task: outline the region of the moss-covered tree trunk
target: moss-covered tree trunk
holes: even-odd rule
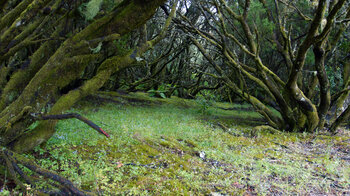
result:
[[[29,150],[50,138],[54,132],[55,120],[41,121],[37,127],[30,131],[26,130],[35,120],[34,113],[60,114],[66,110],[83,97],[99,89],[108,79],[112,74],[137,62],[137,57],[150,48],[155,42],[146,42],[141,46],[124,54],[120,54],[115,50],[108,48],[111,43],[119,38],[144,24],[154,14],[156,10],[165,0],[142,1],[138,0],[125,0],[110,11],[96,16],[96,20],[84,21],[78,12],[77,2],[39,0],[23,1],[17,4],[2,2],[0,6],[1,11],[0,26],[0,56],[0,90],[1,94],[0,103],[0,145],[10,147],[19,153]],[[96,75],[80,86],[69,87],[73,82],[80,78],[87,66],[92,64],[99,67]]]
[[[330,108],[332,99],[329,79],[326,71],[326,67],[337,63],[332,57],[337,44],[344,35],[344,31],[348,26],[348,20],[350,13],[349,5],[346,0],[334,1],[330,3],[326,0],[319,0],[316,5],[299,10],[297,5],[290,6],[287,2],[273,1],[241,1],[237,5],[233,2],[222,0],[217,1],[213,0],[210,4],[199,3],[194,5],[202,12],[202,17],[206,19],[207,23],[189,18],[186,14],[182,16],[183,21],[178,23],[179,27],[188,34],[195,35],[201,40],[191,37],[192,42],[199,50],[212,66],[213,70],[216,74],[207,74],[224,82],[233,92],[253,105],[260,114],[264,116],[269,124],[275,128],[282,130],[295,131],[312,131],[324,129],[326,122],[326,115]],[[274,106],[280,115],[276,115],[263,102],[254,96],[254,92],[257,88],[275,102]],[[276,50],[276,54],[281,55],[283,61],[274,67],[268,63],[275,64],[266,58],[266,53]],[[343,102],[348,92],[348,77],[344,75],[345,86],[338,102]],[[292,22],[294,16],[286,16],[286,10],[293,12],[298,11],[295,17],[306,21],[296,23]],[[264,15],[268,21],[263,22],[256,19],[259,14],[253,12],[260,12],[260,16]],[[338,127],[339,121],[343,121],[349,116],[344,114],[332,127]],[[240,79],[234,79],[227,76],[235,71]],[[337,23],[342,12],[344,21]],[[301,31],[294,31],[306,25],[308,27]],[[263,6],[263,11],[256,9],[256,5]],[[305,92],[304,86],[309,86],[313,88]],[[221,56],[215,60],[213,56]],[[280,64],[286,64],[283,69]],[[264,39],[269,40],[267,45]],[[314,55],[309,55],[312,50]],[[264,35],[269,31],[270,35]],[[312,58],[313,62],[307,62]],[[302,84],[309,82],[309,85]],[[304,12],[308,13],[307,17]]]

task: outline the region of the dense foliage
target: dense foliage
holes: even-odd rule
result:
[[[208,1],[195,0],[184,2],[178,10],[178,17],[174,19],[175,29],[169,33],[167,45],[175,48],[167,59],[172,63],[165,61],[168,65],[162,63],[158,65],[146,66],[142,72],[151,73],[139,81],[128,77],[127,88],[135,89],[138,84],[138,89],[149,90],[168,95],[174,94],[182,97],[193,98],[200,92],[205,98],[229,101],[239,98],[253,105],[272,127],[282,130],[295,131],[314,131],[326,128],[332,132],[336,132],[336,128],[349,119],[348,103],[343,104],[349,97],[349,30],[349,3],[345,1],[308,1],[302,0],[293,2],[256,0],[252,1],[232,1],[216,0]],[[153,52],[164,50],[164,45],[159,45]],[[179,47],[183,50],[181,54],[177,53]],[[277,110],[279,114],[275,114],[271,108]],[[174,61],[170,58],[177,56]],[[141,76],[135,74],[136,79]],[[124,75],[129,76],[130,72]]]

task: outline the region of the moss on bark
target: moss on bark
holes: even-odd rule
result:
[[[1,31],[6,27],[11,25],[17,18],[27,7],[32,1],[33,0],[25,0],[21,2],[21,3],[0,19],[0,31]]]
[[[130,1],[125,1],[123,5],[112,13],[92,23],[82,31],[63,43],[32,78],[19,97],[0,113],[0,123],[5,123],[13,116],[17,116],[24,106],[32,106],[34,111],[39,111],[44,108],[48,101],[54,99],[58,98],[58,100],[51,109],[50,113],[55,114],[60,113],[68,108],[81,98],[97,90],[102,86],[112,73],[131,65],[139,55],[150,48],[150,43],[145,44],[139,48],[130,52],[124,56],[116,56],[106,60],[100,67],[97,72],[96,76],[89,80],[79,88],[71,91],[67,94],[61,97],[57,96],[58,91],[80,76],[88,63],[93,61],[100,55],[96,54],[92,54],[88,44],[83,40],[93,40],[98,39],[107,33],[116,34],[125,34],[145,23],[154,13],[156,9],[165,0],[159,0],[146,3],[148,6]],[[43,122],[32,131],[23,135],[25,129],[32,121],[29,119],[24,119],[15,124],[9,131],[4,132],[0,126],[0,130],[2,137],[2,145],[10,143],[16,151],[21,152],[28,150],[51,137],[54,132],[55,121],[51,121]],[[14,139],[14,135],[22,136]]]

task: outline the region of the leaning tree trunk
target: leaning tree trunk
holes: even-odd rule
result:
[[[24,192],[28,189],[21,180],[35,188],[38,181],[27,175],[22,169],[24,167],[47,179],[51,179],[50,185],[59,188],[60,192],[51,194],[78,195],[91,195],[76,187],[68,180],[50,171],[41,168],[29,159],[19,154],[32,149],[36,146],[48,140],[54,133],[57,120],[75,118],[84,122],[94,129],[108,137],[109,135],[92,122],[78,114],[61,114],[82,98],[96,91],[103,86],[112,74],[131,66],[144,64],[141,55],[163,39],[174,15],[177,1],[172,5],[172,10],[161,31],[155,38],[149,41],[145,40],[135,48],[125,52],[118,51],[114,43],[119,38],[146,23],[165,0],[125,0],[114,7],[111,11],[98,13],[89,13],[89,22],[79,16],[78,5],[82,1],[48,0],[33,0],[13,1],[9,0],[0,2],[0,143],[0,166],[5,165],[10,176]],[[87,71],[89,66],[97,67],[96,73],[79,86],[75,85]],[[36,121],[40,121],[32,131],[27,128]],[[91,20],[96,16],[97,20]],[[97,2],[93,0],[88,2]]]
[[[150,48],[157,40],[148,41],[138,48],[122,55],[117,52],[113,52],[113,56],[106,58],[99,48],[104,47],[109,43],[137,28],[143,24],[154,14],[156,10],[165,0],[144,1],[138,0],[126,0],[121,3],[109,13],[92,22],[80,31],[72,35],[65,35],[70,18],[75,16],[76,9],[62,1],[35,0],[29,1],[24,0],[14,7],[5,9],[0,16],[0,30],[2,34],[0,38],[0,47],[2,56],[0,58],[1,68],[0,89],[1,94],[0,103],[0,145],[10,147],[17,152],[23,152],[29,150],[47,140],[53,135],[56,120],[41,121],[38,126],[30,132],[25,131],[36,119],[32,114],[41,112],[51,105],[47,114],[59,114],[66,110],[83,97],[99,89],[112,74],[136,62],[138,56]],[[81,76],[87,66],[92,63],[99,65],[96,75],[81,86],[63,95],[62,90]],[[19,65],[14,65],[14,56],[26,49],[34,50],[29,58]],[[49,32],[53,28],[52,33],[46,35],[45,31]],[[64,14],[58,13],[66,10]],[[40,13],[37,17],[34,13]]]

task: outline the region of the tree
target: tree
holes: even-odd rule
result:
[[[339,45],[348,27],[350,12],[350,7],[348,2],[344,0],[334,1],[303,1],[289,2],[281,0],[268,1],[262,0],[231,1],[219,0],[203,1],[192,1],[191,6],[196,7],[198,15],[195,19],[182,15],[177,24],[188,36],[215,70],[216,74],[205,73],[222,81],[236,94],[254,106],[257,112],[264,116],[270,126],[282,130],[312,131],[324,129],[326,117],[333,103],[337,102],[340,106],[349,92],[348,84],[349,78],[348,74],[343,74],[344,88],[336,90],[332,85],[333,95],[331,95],[331,88],[326,68],[333,64],[343,70],[347,70],[348,59],[341,62],[334,58],[335,50]],[[331,132],[335,132],[337,125],[349,118],[349,106],[330,127]],[[278,111],[278,115],[272,111],[269,105],[274,107]],[[256,90],[261,92],[257,98]],[[263,100],[261,94],[268,99]],[[220,58],[214,57],[219,54]],[[272,57],[276,61],[271,61]]]
[[[72,117],[80,119],[107,136],[108,134],[88,120],[76,114],[61,114],[82,98],[96,91],[103,86],[111,75],[128,67],[145,64],[140,56],[164,38],[167,29],[175,12],[177,2],[173,3],[173,8],[158,36],[151,40],[144,40],[136,47],[123,52],[119,51],[115,43],[125,35],[145,24],[154,14],[159,6],[163,4],[166,0],[134,0],[114,1],[92,0],[84,3],[77,0],[72,1],[60,0],[26,0],[22,1],[10,0],[0,2],[0,94],[0,146],[5,147],[1,151],[1,162],[7,166],[12,176],[16,179],[15,171],[28,182],[32,181],[22,173],[16,164],[21,164],[43,176],[53,179],[60,183],[73,194],[79,194],[68,182],[56,176],[48,171],[44,171],[17,153],[26,152],[46,141],[54,134],[57,120]],[[40,122],[33,129],[28,128],[36,121]]]

